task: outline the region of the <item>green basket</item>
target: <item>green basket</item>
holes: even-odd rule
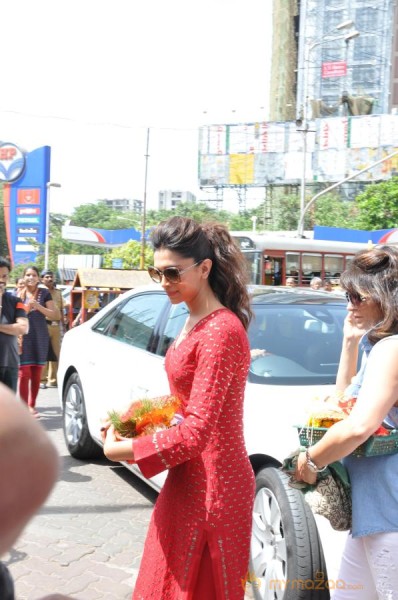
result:
[[[356,456],[377,456],[394,454],[398,452],[398,430],[393,430],[388,434],[390,435],[382,436],[373,435],[369,439],[354,450],[353,454]],[[301,446],[310,447],[320,440],[328,430],[328,428],[322,427],[301,427],[297,426]]]

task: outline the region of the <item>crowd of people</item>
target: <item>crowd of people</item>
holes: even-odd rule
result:
[[[58,455],[47,434],[29,415],[38,416],[35,406],[39,389],[41,373],[49,357],[50,347],[49,322],[61,321],[63,307],[55,304],[45,285],[39,286],[40,280],[43,284],[45,273],[40,274],[35,266],[27,267],[22,277],[17,279],[15,287],[11,293],[6,290],[12,266],[7,259],[0,257],[0,448],[0,474],[8,493],[0,493],[0,556],[12,547],[27,523],[47,497],[56,480],[58,472]],[[15,600],[14,583],[6,566],[0,562],[0,600]],[[71,597],[56,593],[39,600],[67,600]],[[18,386],[21,402],[17,401]]]
[[[335,290],[339,288],[339,287],[336,283],[332,284],[332,282],[328,279],[323,280],[319,277],[313,277],[310,281],[309,288],[316,290],[321,290],[330,292]],[[286,279],[286,287],[297,287],[297,278],[293,276],[288,276]]]
[[[172,216],[153,231],[154,265],[148,269],[152,279],[163,287],[173,305],[184,301],[188,308],[186,324],[166,354],[165,365],[171,393],[180,399],[181,419],[173,427],[130,440],[119,437],[111,423],[105,420],[102,431],[105,454],[109,460],[135,462],[147,478],[167,469],[168,476],[155,505],[133,595],[134,600],[189,598],[193,600],[243,600],[242,578],[247,574],[255,487],[254,475],[245,446],[243,431],[243,407],[245,386],[251,358],[247,330],[252,317],[244,258],[225,227],[218,224],[200,224],[189,218]],[[335,460],[343,460],[351,478],[353,523],[342,559],[338,580],[359,584],[351,590],[337,588],[333,600],[393,600],[398,589],[398,455],[356,458],[351,453],[381,425],[398,429],[398,250],[391,247],[378,247],[357,253],[340,279],[348,301],[336,388],[355,402],[349,417],[331,427],[320,441],[298,455],[296,480],[314,484],[318,472]],[[0,258],[0,360],[0,376],[11,391],[0,385],[0,414],[1,474],[6,476],[12,495],[0,499],[0,552],[10,547],[56,480],[57,458],[49,440],[23,407],[24,402],[33,415],[42,372],[49,359],[50,341],[60,339],[48,329],[61,319],[62,307],[51,289],[52,273],[42,273],[43,288],[39,286],[40,276],[35,266],[25,269],[24,283],[15,296],[4,292],[11,266]],[[7,420],[24,429],[17,434],[35,467],[30,470],[18,463],[24,453],[10,461],[15,444],[6,452],[10,431]],[[17,476],[19,467],[32,476],[38,469],[45,475],[33,482]],[[21,404],[15,403],[16,375],[19,370]],[[1,592],[10,581],[0,577],[0,598],[13,600]],[[359,373],[357,369],[360,345],[365,350]],[[315,278],[313,289],[325,287],[320,278]],[[21,417],[12,421],[14,410],[20,411]],[[19,487],[32,485],[25,495]]]
[[[24,270],[22,278],[18,278],[12,294],[5,290],[10,277],[11,265],[7,259],[0,257],[0,308],[1,312],[0,327],[0,381],[16,393],[18,388],[20,397],[34,418],[40,416],[36,408],[36,401],[40,387],[56,386],[57,368],[63,329],[64,306],[61,292],[55,287],[54,274],[49,269],[40,273],[35,265],[27,266]]]

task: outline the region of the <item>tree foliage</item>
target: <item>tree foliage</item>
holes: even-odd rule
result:
[[[336,194],[326,194],[314,202],[313,210],[309,209],[310,215],[309,220],[311,229],[316,225],[357,229],[358,209],[355,203],[347,200],[343,200]]]
[[[394,177],[389,180],[374,184],[368,186],[365,191],[360,194],[356,197],[356,205],[358,210],[357,227],[360,229],[370,230],[387,229],[398,227],[398,177]]]
[[[50,218],[49,265],[56,272],[58,256],[62,254],[103,254],[105,266],[112,267],[112,258],[123,258],[124,268],[139,268],[140,263],[141,243],[132,241],[112,250],[70,242],[62,238],[62,227],[68,219],[72,225],[100,229],[121,229],[134,228],[141,232],[142,216],[137,212],[120,212],[101,202],[81,205],[75,208],[70,216],[51,213]],[[200,222],[213,221],[223,223],[232,231],[252,231],[254,216],[257,231],[297,230],[300,211],[300,198],[298,194],[286,194],[284,187],[274,189],[270,195],[256,208],[242,211],[238,214],[224,210],[217,210],[205,203],[180,203],[172,210],[148,210],[146,216],[146,229],[155,226],[160,222],[176,215],[189,216]],[[395,227],[398,221],[398,177],[390,181],[371,186],[353,202],[342,200],[337,193],[326,195],[318,199],[312,208],[305,214],[305,229],[312,229],[314,225],[320,225],[350,228],[377,229]],[[8,255],[4,223],[4,211],[0,184],[0,254]],[[44,265],[44,245],[38,245],[38,255],[36,264],[40,270]],[[150,244],[146,244],[145,265],[152,264],[153,258]],[[14,269],[15,276],[20,272]]]
[[[113,259],[121,258],[123,261],[123,269],[139,269],[141,260],[141,243],[133,240],[132,240],[108,252],[104,257],[104,266],[111,269]],[[145,246],[145,268],[153,264],[153,250],[147,243]]]
[[[158,211],[152,210],[148,211],[147,218],[148,225],[155,226],[160,222],[174,216],[183,216],[190,217],[199,222],[216,222],[225,224],[231,230],[244,230],[251,229],[252,225],[251,216],[255,215],[255,210],[250,210],[237,214],[224,210],[216,210],[203,203],[186,202],[177,205],[175,209]]]
[[[140,228],[140,217],[133,212],[121,212],[110,207],[103,203],[99,202],[95,204],[83,204],[73,210],[71,221],[73,225],[83,227],[103,229],[125,229],[131,227]]]

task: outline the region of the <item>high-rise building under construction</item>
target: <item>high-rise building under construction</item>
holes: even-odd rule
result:
[[[395,0],[273,0],[273,47],[271,81],[270,121],[284,121],[302,117],[307,105],[309,118],[322,116],[341,115],[351,108],[356,114],[396,112],[398,104],[398,20]],[[352,103],[359,98],[357,105]]]

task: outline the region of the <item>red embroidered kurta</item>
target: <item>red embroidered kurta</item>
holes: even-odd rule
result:
[[[133,596],[134,600],[190,600],[195,586],[200,560],[206,543],[210,551],[218,600],[241,600],[245,594],[241,583],[247,575],[254,492],[254,475],[245,447],[243,431],[243,407],[244,391],[250,360],[250,352],[246,333],[237,316],[227,309],[219,309],[200,321],[179,344],[171,347],[166,356],[166,366],[171,392],[181,398],[184,421],[170,429],[133,440],[135,460],[147,478],[169,468],[168,476],[155,505],[146,541],[139,574]]]

